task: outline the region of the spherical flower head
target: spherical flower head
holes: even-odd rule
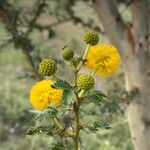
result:
[[[62,57],[66,60],[68,61],[69,60],[72,58],[73,58],[74,54],[73,50],[67,47],[64,47],[62,50]]]
[[[87,91],[94,87],[94,79],[92,75],[87,74],[83,74],[79,76],[77,80],[77,85],[80,90],[84,90]]]
[[[111,74],[117,70],[121,60],[120,56],[117,50],[114,46],[110,45],[98,45],[94,46],[91,46],[89,49],[89,51],[86,59],[87,59],[86,65],[87,67],[95,70],[100,76],[105,77]]]
[[[84,36],[84,40],[86,44],[89,44],[94,46],[94,45],[98,44],[99,38],[99,37],[97,33],[93,31],[91,31],[87,32]]]
[[[42,110],[46,108],[47,106],[51,104],[57,107],[61,106],[60,105],[63,92],[63,90],[54,88],[51,86],[54,86],[54,81],[50,80],[43,80],[38,82],[31,88],[30,95],[30,100],[31,104],[36,108],[34,109]]]
[[[39,71],[42,75],[49,76],[54,75],[57,69],[57,65],[55,61],[51,59],[45,59],[40,63],[39,67]]]

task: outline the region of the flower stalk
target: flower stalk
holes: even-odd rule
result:
[[[88,44],[82,58],[82,60],[77,67],[77,69],[75,70],[79,71],[84,63],[88,54],[89,48],[90,48],[90,44]]]
[[[78,95],[79,98],[81,98],[85,92],[85,90],[81,90],[79,94]]]

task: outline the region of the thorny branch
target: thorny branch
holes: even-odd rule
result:
[[[28,37],[29,33],[31,33],[38,18],[43,11],[43,9],[46,5],[46,0],[42,0],[38,2],[37,10],[36,8],[35,13],[35,15],[34,15],[32,20],[28,23],[28,29],[25,34],[22,34],[18,29],[18,22],[21,22],[19,17],[19,13],[12,5],[7,2],[3,3],[4,2],[0,2],[0,20],[5,26],[8,32],[11,34],[12,38],[11,42],[13,42],[15,47],[17,48],[21,48],[26,58],[29,63],[32,70],[34,71],[38,78],[42,78],[41,77],[38,73],[32,56],[30,52],[35,49],[33,44],[32,43],[29,39]]]

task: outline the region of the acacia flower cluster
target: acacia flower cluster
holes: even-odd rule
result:
[[[113,73],[117,70],[120,63],[120,56],[117,50],[114,46],[110,45],[103,44],[103,45],[90,46],[89,51],[87,55],[87,60],[86,67],[93,69],[97,72],[100,76],[105,77]]]
[[[57,107],[61,106],[60,105],[63,92],[63,91],[64,90],[60,89],[53,88],[54,84],[54,81],[50,80],[44,80],[37,82],[32,88],[30,92],[30,100],[31,104],[36,108],[34,109],[43,110],[50,104],[55,105]]]
[[[108,44],[104,44],[98,45],[99,37],[97,33],[93,31],[89,31],[84,35],[83,40],[87,45],[87,47],[82,57],[75,56],[74,51],[66,46],[62,48],[61,54],[63,59],[71,68],[75,75],[74,78],[74,84],[72,85],[66,81],[62,80],[57,77],[57,65],[56,61],[51,58],[47,58],[42,61],[39,65],[39,71],[44,77],[48,75],[49,79],[45,79],[38,82],[31,88],[30,95],[30,101],[34,108],[44,112],[44,111],[48,109],[48,116],[50,116],[53,121],[49,127],[39,127],[30,131],[29,134],[37,133],[41,132],[53,135],[57,133],[62,136],[73,139],[73,143],[74,150],[78,150],[80,146],[79,139],[80,134],[80,130],[84,130],[84,128],[88,128],[89,130],[94,132],[98,130],[97,128],[101,127],[100,123],[94,123],[93,126],[89,125],[84,127],[81,120],[80,111],[80,107],[84,102],[84,100],[89,100],[90,103],[93,102],[100,107],[102,102],[103,104],[108,97],[102,92],[94,89],[95,80],[94,79],[95,74],[98,73],[101,77],[105,77],[111,74],[116,71],[119,66],[121,59],[119,54],[117,50],[113,45]],[[59,114],[61,114],[61,117],[70,112],[71,110],[73,117],[72,123],[69,127],[60,121]],[[82,67],[86,67],[91,69],[88,74],[83,74],[79,75],[79,73]]]

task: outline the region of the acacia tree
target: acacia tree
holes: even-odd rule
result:
[[[129,92],[137,91],[136,97],[128,104],[127,109],[127,116],[133,143],[136,150],[150,150],[150,141],[149,143],[150,135],[150,77],[150,37],[150,22],[149,13],[150,15],[149,8],[150,6],[148,0],[132,0],[131,2],[132,22],[132,26],[126,25],[120,14],[118,10],[117,5],[115,0],[93,0],[93,6],[99,18],[105,29],[107,35],[111,42],[117,46],[120,51],[123,61],[123,65],[125,72],[125,78],[126,90]]]
[[[96,12],[105,30],[104,31],[110,40],[120,51],[123,60],[123,64],[125,72],[126,91],[137,94],[128,104],[127,109],[127,115],[131,134],[133,143],[136,150],[150,150],[150,144],[148,139],[150,139],[150,91],[150,40],[150,23],[149,16],[150,12],[149,7],[150,7],[149,0],[129,0],[132,16],[132,21],[130,25],[125,23],[118,9],[117,0],[93,0],[92,7]],[[44,29],[51,31],[51,27],[66,21],[73,21],[75,24],[78,23],[82,24],[85,27],[92,28],[100,32],[101,32],[100,26],[93,26],[92,21],[86,23],[80,18],[76,16],[72,8],[77,1],[84,1],[87,4],[91,0],[78,0],[76,1],[72,0],[54,0],[50,1],[46,0],[37,0],[33,12],[29,14],[33,17],[29,19],[24,15],[20,15],[24,13],[23,10],[16,9],[16,7],[7,1],[0,0],[0,20],[5,26],[7,30],[10,34],[12,38],[5,44],[13,42],[16,48],[21,48],[31,66],[35,71],[37,75],[33,58],[30,52],[35,49],[31,41],[28,37],[31,32],[35,28],[41,31]],[[55,15],[58,20],[58,22],[48,26],[42,26],[37,23],[38,18],[46,7],[52,2],[57,3],[55,10],[51,11],[49,7],[48,10],[50,15]],[[25,33],[22,29],[23,29],[26,28]],[[65,13],[60,12],[62,9]]]

